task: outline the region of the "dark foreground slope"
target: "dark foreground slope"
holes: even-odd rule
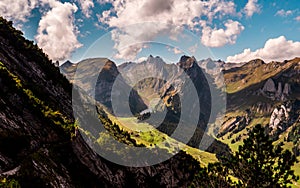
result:
[[[10,23],[0,17],[0,110],[0,178],[16,179],[22,187],[155,187],[187,187],[193,178],[193,175],[198,168],[198,163],[190,156],[182,152],[170,159],[158,165],[140,168],[118,166],[102,158],[90,149],[79,134],[75,134],[75,122],[72,114],[71,93],[72,86],[59,72],[58,68],[54,67],[44,53],[33,43],[24,39],[19,31],[15,30]]]

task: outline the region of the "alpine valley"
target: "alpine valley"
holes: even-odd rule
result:
[[[0,185],[8,186],[8,184],[23,187],[204,187],[214,187],[213,185],[198,181],[197,177],[211,164],[228,158],[243,145],[252,129],[258,124],[262,126],[274,146],[280,145],[284,149],[289,150],[300,161],[300,59],[295,57],[281,62],[274,61],[267,63],[259,59],[238,63],[229,63],[210,59],[198,60],[194,57],[183,56],[176,62],[168,64],[160,57],[150,55],[144,62],[126,62],[117,66],[112,60],[105,58],[93,58],[74,63],[68,61],[57,67],[38,46],[25,39],[20,31],[13,28],[12,23],[0,18],[0,164]],[[130,146],[147,148],[154,158],[169,156],[167,160],[154,165],[145,164],[141,167],[131,167],[115,164],[101,154],[111,153],[126,162],[132,160],[124,147],[120,147],[109,140],[112,139]],[[300,162],[295,162],[292,167],[296,175],[300,175]],[[100,128],[85,129],[89,124],[96,123]],[[300,181],[293,180],[290,185],[300,187]],[[229,183],[219,187],[229,187],[233,185]],[[225,174],[225,179],[232,176],[232,174]],[[239,177],[233,177],[233,181],[238,181]],[[101,145],[99,151],[94,149]],[[174,135],[178,129],[180,133]]]

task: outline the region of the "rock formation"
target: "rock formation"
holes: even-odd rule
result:
[[[288,99],[288,97],[291,93],[291,88],[289,84],[290,83],[285,83],[283,88],[282,82],[278,82],[277,90],[274,80],[271,78],[269,78],[265,83],[262,89],[261,90],[262,95],[273,100],[284,101]]]
[[[292,111],[293,106],[291,102],[287,102],[275,108],[272,113],[270,119],[269,123],[269,127],[271,130],[271,135],[274,135],[280,133],[286,129],[288,128],[291,123],[290,120],[291,120],[291,116],[290,114]]]
[[[288,96],[291,92],[291,88],[289,84],[287,83],[285,83],[283,91],[283,95]]]
[[[273,79],[269,78],[266,82],[263,88],[263,92],[275,93],[276,91],[275,83],[274,83]]]
[[[275,96],[275,97],[280,99],[282,95],[282,84],[280,81],[278,84],[278,88],[276,93]]]

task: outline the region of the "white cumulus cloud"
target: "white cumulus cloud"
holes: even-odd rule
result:
[[[248,1],[245,7],[244,8],[244,13],[245,13],[247,17],[252,17],[254,13],[259,13],[261,8],[260,7],[258,4],[258,0],[248,0]]]
[[[201,40],[204,45],[210,47],[220,47],[225,45],[226,44],[234,44],[236,41],[238,35],[244,30],[244,26],[242,26],[239,22],[230,20],[228,20],[225,24],[226,29],[213,29],[205,24],[204,23]]]
[[[31,11],[35,8],[36,8],[38,4],[38,0],[1,0],[0,3],[0,15],[7,19],[18,23],[21,22],[26,22],[28,17],[31,15]]]
[[[247,62],[253,59],[257,59],[258,58],[262,59],[266,62],[275,61],[282,61],[293,58],[294,57],[299,57],[300,55],[300,42],[296,41],[288,40],[283,36],[279,36],[281,37],[270,39],[265,43],[264,47],[256,50],[257,51],[252,51],[249,49],[245,49],[242,53],[232,56],[227,57],[227,62]]]
[[[77,0],[81,8],[83,14],[88,18],[89,18],[92,12],[92,10],[90,10],[94,7],[94,3],[93,0]]]
[[[148,58],[146,57],[141,57],[137,59],[136,62],[139,63],[146,61]]]
[[[300,22],[300,16],[298,16],[294,19],[299,22]]]
[[[175,54],[179,54],[183,53],[181,50],[176,47],[167,46],[167,50],[170,52],[173,52]]]
[[[104,12],[100,15],[98,17],[101,24],[105,24],[112,28],[119,28],[112,36],[112,38],[115,42],[115,48],[117,51],[116,57],[128,60],[134,59],[138,52],[142,51],[143,45],[139,43],[153,40],[160,35],[166,35],[175,40],[182,31],[185,26],[186,27],[192,30],[197,30],[200,26],[200,21],[203,16],[207,18],[209,25],[215,19],[219,19],[227,15],[232,15],[236,14],[236,11],[234,2],[230,0],[212,0],[208,1],[192,0],[188,1],[178,0],[97,0],[101,3],[111,3],[113,7],[109,10]],[[231,44],[236,36],[231,36],[225,40]],[[132,44],[137,43],[136,46]],[[223,41],[222,44],[226,44]]]
[[[76,27],[74,24],[74,13],[78,9],[76,5],[68,2],[62,3],[58,1],[54,0],[42,0],[44,5],[49,5],[50,9],[48,12],[43,15],[39,23],[37,34],[35,37],[37,43],[52,60],[64,60],[70,57],[71,53],[78,48],[82,46],[77,39],[78,32]]]
[[[198,44],[196,44],[190,47],[188,48],[190,49],[188,49],[190,53],[194,54],[197,50],[198,48]]]
[[[286,11],[282,9],[280,10],[278,10],[275,15],[278,16],[285,17],[293,14],[293,11],[289,10]]]

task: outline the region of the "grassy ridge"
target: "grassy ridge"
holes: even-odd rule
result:
[[[281,62],[274,62],[266,64],[261,61],[263,60],[254,60],[238,68],[234,68],[233,70],[229,70],[224,72],[224,78],[226,85],[226,92],[230,94],[235,93],[255,84],[261,83],[263,81],[275,76],[276,75],[287,70],[297,63],[299,62],[299,58],[295,58],[295,59],[285,62],[279,63]]]

